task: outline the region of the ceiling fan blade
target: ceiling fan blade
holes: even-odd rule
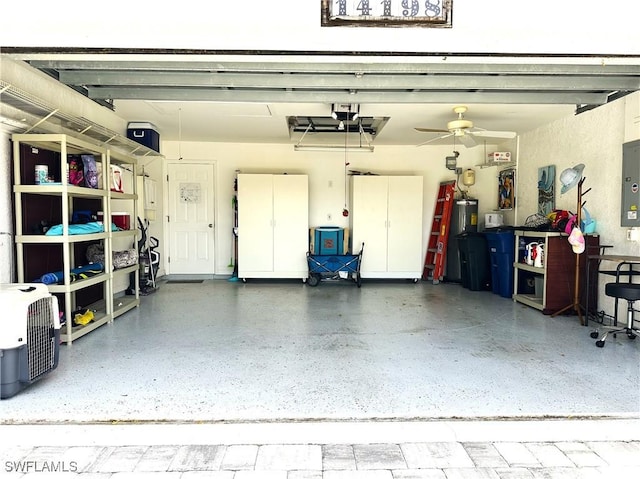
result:
[[[516,132],[508,131],[498,131],[480,130],[469,132],[469,133],[474,136],[486,138],[509,139],[515,138],[517,134]]]
[[[415,130],[421,132],[441,133],[445,133],[449,132],[449,130],[443,129],[438,129],[422,128],[416,127]]]
[[[433,142],[447,138],[453,136],[452,132],[451,134],[450,132],[449,134],[436,137],[416,145],[416,147],[422,146]]]
[[[466,134],[456,137],[460,142],[462,144],[466,147],[469,148],[476,146],[477,146],[477,143],[471,134],[465,133]]]

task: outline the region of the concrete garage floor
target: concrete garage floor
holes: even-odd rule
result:
[[[1,423],[136,421],[259,421],[371,419],[417,420],[434,419],[612,417],[637,418],[640,414],[640,343],[619,335],[602,349],[596,348],[587,328],[580,326],[576,316],[552,317],[489,292],[473,292],[454,284],[365,281],[360,289],[350,282],[323,282],[314,288],[297,281],[265,281],[233,282],[207,279],[202,284],[161,284],[158,293],[142,298],[142,306],[61,349],[60,366],[47,377],[0,404]]]
[[[346,282],[320,284],[316,289],[292,281],[235,283],[210,279],[200,284],[162,284],[158,292],[142,299],[142,306],[61,350],[60,367],[45,378],[0,405],[0,457],[6,477],[66,477],[121,479],[153,476],[174,479],[300,479],[637,478],[640,474],[640,344],[622,336],[599,349],[574,316],[552,318],[489,292],[469,292],[458,285],[399,282],[365,282],[361,290]]]

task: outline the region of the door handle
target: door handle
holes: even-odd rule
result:
[[[209,224],[208,225],[209,228],[213,228],[213,224],[211,223]]]

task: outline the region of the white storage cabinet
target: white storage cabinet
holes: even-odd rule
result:
[[[365,247],[360,271],[363,278],[398,278],[413,279],[416,283],[421,277],[423,268],[422,261],[422,243],[423,233],[422,229],[423,209],[423,178],[419,176],[353,176],[351,180],[351,219],[352,249],[365,242]]]
[[[288,174],[238,174],[238,277],[244,281],[248,278],[299,278],[304,280],[309,276],[306,255],[309,246],[308,233],[309,224],[308,203],[308,176]]]

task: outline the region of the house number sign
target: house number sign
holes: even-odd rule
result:
[[[451,27],[451,10],[453,0],[321,0],[322,26],[376,26],[380,27],[393,26],[417,26],[440,27]]]

